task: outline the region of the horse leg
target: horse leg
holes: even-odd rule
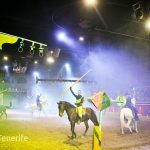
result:
[[[4,113],[0,112],[0,120],[1,118],[3,114]]]
[[[41,110],[39,110],[39,119],[41,115]]]
[[[34,112],[32,108],[31,113],[32,118],[33,118],[33,114]]]
[[[123,136],[124,132],[125,122],[124,121],[125,117],[124,119],[124,114],[121,113],[120,115],[120,119],[121,129],[121,133]]]
[[[124,126],[121,122],[121,132],[123,136],[124,133]]]
[[[132,129],[134,132],[135,128],[135,121],[133,119],[131,123],[132,125]]]
[[[42,109],[44,116],[47,117],[46,111],[43,109]]]
[[[127,126],[127,127],[130,131],[131,134],[132,132],[132,130],[130,126],[132,119],[128,119]]]
[[[71,130],[72,134],[71,138],[74,139],[72,138],[76,138],[76,134],[74,130],[75,128],[75,123],[73,122],[71,122]]]
[[[137,125],[137,121],[135,121],[134,124],[136,133],[138,133]]]
[[[87,132],[89,127],[88,122],[89,121],[84,121],[84,123],[86,127],[86,129],[83,135],[84,136],[85,136]]]
[[[5,109],[4,113],[6,117],[7,120],[7,114]]]

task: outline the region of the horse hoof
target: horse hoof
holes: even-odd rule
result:
[[[124,132],[120,133],[123,135],[124,135]]]
[[[137,131],[136,129],[136,133],[139,133],[138,129]]]
[[[84,138],[85,136],[86,135],[82,135],[81,138]]]
[[[73,140],[75,138],[72,136],[68,136],[69,139]]]

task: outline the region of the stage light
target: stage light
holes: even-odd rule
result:
[[[68,36],[67,36],[65,32],[57,32],[56,36],[58,40],[64,43],[69,46],[74,46],[74,44],[73,39]]]
[[[150,29],[150,18],[146,23],[146,27],[149,31]]]
[[[72,75],[71,67],[69,63],[66,63],[65,66],[66,73],[66,77],[71,77]]]
[[[35,59],[34,64],[38,64],[38,60],[37,62]]]
[[[83,42],[84,41],[84,37],[80,36],[82,37],[79,37],[79,41]]]
[[[66,35],[66,33],[64,32],[59,32],[57,35],[58,40],[63,41],[67,38]]]
[[[39,51],[39,56],[42,57],[43,57],[44,53],[44,49],[42,44],[40,44]]]
[[[50,56],[47,58],[47,62],[51,64],[55,62],[54,58],[51,56]]]
[[[50,51],[51,57],[53,55],[54,51],[52,50]]]
[[[7,61],[9,59],[7,58],[9,57],[5,56],[4,55],[3,60]]]
[[[95,6],[97,4],[97,0],[84,0],[84,3],[88,6]]]
[[[35,45],[34,41],[30,47],[30,55],[34,55],[34,51],[35,47],[34,43]]]
[[[144,12],[142,6],[140,2],[138,2],[132,5],[135,17],[136,17],[137,21],[141,21],[144,17]]]
[[[70,66],[67,62],[65,65],[66,70],[69,71],[70,70]]]
[[[6,64],[4,67],[5,70],[8,70],[8,66]]]
[[[35,71],[33,73],[34,77],[39,77],[39,72]]]

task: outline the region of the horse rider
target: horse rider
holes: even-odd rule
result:
[[[77,96],[73,91],[71,86],[70,89],[70,90],[72,94],[73,94],[76,99],[76,101],[75,105],[77,106],[76,109],[78,116],[78,123],[79,125],[82,121],[82,112],[83,106],[82,105],[84,101],[84,98],[81,94],[81,90],[79,90]]]
[[[40,112],[42,109],[42,105],[40,100],[41,94],[39,95],[37,95],[36,102],[37,106],[39,109]]]
[[[139,120],[138,113],[137,109],[136,108],[132,102],[132,99],[130,94],[126,93],[126,103],[124,107],[126,108],[130,108],[131,109],[135,119],[137,122]]]

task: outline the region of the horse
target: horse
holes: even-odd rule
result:
[[[32,118],[35,110],[36,112],[36,109],[39,113],[39,118],[42,111],[43,111],[43,112],[46,116],[44,109],[43,109],[43,105],[48,105],[48,101],[46,100],[42,100],[41,102],[40,100],[41,106],[41,108],[38,107],[37,104],[33,103],[31,104],[27,103],[26,108],[28,108],[31,110]]]
[[[0,119],[3,115],[4,113],[6,118],[7,120],[7,116],[6,109],[7,107],[3,105],[0,105]]]
[[[137,125],[137,121],[135,119],[131,109],[129,108],[122,108],[120,114],[121,129],[121,133],[124,134],[124,128],[128,128],[131,134],[132,133],[134,129],[137,134],[138,132]],[[137,100],[133,99],[131,101],[134,107],[135,107],[136,101]],[[127,124],[126,121],[125,120],[127,120]]]
[[[59,115],[61,118],[64,114],[64,112],[65,110],[68,116],[68,120],[70,121],[71,129],[71,134],[72,132],[71,139],[72,139],[76,138],[75,127],[75,123],[77,123],[78,119],[78,115],[76,111],[76,107],[68,102],[64,101],[60,101],[58,104],[57,102],[59,111]],[[89,118],[92,121],[95,126],[99,126],[99,124],[95,113],[94,110],[93,110],[90,108],[84,108],[85,110],[84,114],[83,112],[82,120],[80,121],[84,122],[86,128],[83,134],[83,136],[85,136],[87,132],[89,127],[88,122]]]

